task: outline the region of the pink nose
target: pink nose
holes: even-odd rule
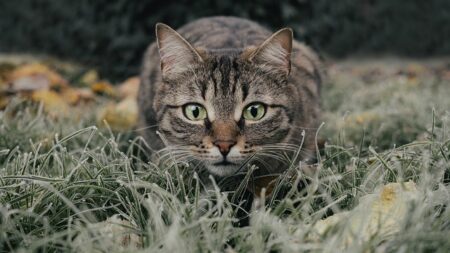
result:
[[[233,146],[237,143],[234,141],[222,141],[218,140],[220,141],[215,141],[214,144],[215,145],[219,148],[219,150],[223,156],[226,156],[229,152],[232,146]]]

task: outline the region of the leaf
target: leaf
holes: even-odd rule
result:
[[[116,97],[117,95],[117,93],[115,89],[109,82],[105,81],[101,81],[94,83],[91,85],[91,89],[95,94],[102,95],[106,95],[112,97]]]
[[[137,249],[142,247],[142,238],[135,232],[137,229],[137,225],[133,222],[123,219],[118,215],[114,215],[109,217],[104,221],[96,223],[92,223],[88,224],[89,230],[84,230],[75,238],[74,243],[76,249],[80,252],[85,252],[90,251],[92,247],[91,243],[96,243],[98,242],[92,239],[92,233],[93,231],[98,238],[104,238],[108,240],[110,244],[109,245],[115,249],[124,249],[133,250],[129,252],[133,252]],[[77,223],[75,227],[79,226]]]
[[[15,65],[10,63],[2,63],[4,62],[0,63],[0,91],[6,90],[7,86],[8,77],[13,70],[15,69]]]
[[[69,106],[65,99],[56,92],[55,91],[47,90],[37,90],[32,93],[31,97],[33,101],[40,102],[44,103],[44,109],[49,113],[54,115],[61,114],[67,115],[69,112]]]
[[[17,68],[10,73],[7,80],[11,85],[11,89],[14,91],[30,91],[35,90],[54,89],[58,89],[69,86],[68,85],[67,81],[57,73],[52,70],[46,66],[38,63],[28,64]]]
[[[138,106],[137,102],[135,98],[128,97],[117,104],[110,104],[104,109],[99,113],[99,123],[101,123],[104,119],[112,129],[117,130],[129,130],[137,124],[138,116]]]
[[[313,226],[318,235],[322,235],[328,232],[336,225],[340,225],[345,227],[344,232],[340,235],[342,239],[342,249],[350,246],[356,241],[368,241],[375,235],[386,237],[391,236],[401,230],[402,223],[407,217],[411,202],[420,198],[420,192],[417,190],[414,182],[407,182],[405,183],[390,183],[384,186],[375,193],[366,195],[360,199],[360,203],[353,210],[336,214],[318,222]]]
[[[99,76],[97,71],[95,70],[90,70],[83,74],[83,75],[80,79],[81,83],[82,83],[89,86],[95,83],[99,82]]]
[[[75,105],[80,103],[81,102],[87,102],[92,101],[96,98],[95,97],[93,93],[90,89],[69,88],[61,90],[61,97],[68,103],[72,105]]]
[[[10,99],[7,96],[3,95],[0,91],[0,110],[1,110],[5,109],[8,104]]]
[[[118,89],[120,96],[124,98],[127,97],[137,98],[139,90],[140,82],[140,81],[139,77],[131,77],[124,81],[118,88]]]
[[[18,78],[12,82],[11,89],[12,92],[21,92],[25,91],[42,90],[49,90],[51,85],[50,81],[46,76],[42,75],[38,74],[40,75],[35,75],[25,76]]]

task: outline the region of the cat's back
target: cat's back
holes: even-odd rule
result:
[[[187,24],[176,30],[193,45],[196,47],[213,50],[218,49],[241,49],[250,46],[255,46],[261,43],[271,35],[271,32],[257,23],[243,18],[219,16],[215,17],[202,18]]]

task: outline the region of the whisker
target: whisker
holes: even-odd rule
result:
[[[284,159],[281,157],[277,155],[268,153],[259,153],[258,156],[263,157],[268,157],[276,160],[282,162],[286,162],[286,159]]]
[[[152,128],[158,127],[158,124],[153,125],[147,126],[146,126],[132,130],[134,132],[136,132]]]
[[[161,157],[160,158],[161,161],[172,160],[176,160],[180,158],[181,157],[191,155],[188,153],[184,152],[182,153],[172,154],[168,154]]]

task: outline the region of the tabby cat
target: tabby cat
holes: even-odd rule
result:
[[[140,126],[145,139],[157,150],[169,151],[175,160],[197,163],[215,177],[224,177],[243,172],[248,168],[247,164],[257,164],[260,174],[279,173],[286,169],[282,156],[294,153],[301,145],[301,158],[306,159],[315,152],[315,136],[319,114],[319,88],[323,74],[317,57],[309,48],[293,39],[293,31],[288,28],[281,29],[273,34],[263,27],[254,22],[244,19],[232,17],[211,17],[197,20],[182,27],[176,31],[164,24],[156,24],[156,42],[150,45],[145,55],[141,77],[142,83],[139,94]]]

